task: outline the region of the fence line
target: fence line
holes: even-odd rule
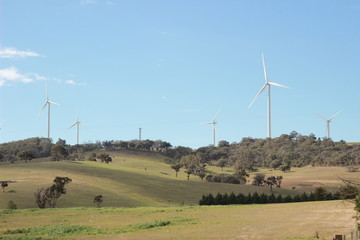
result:
[[[360,238],[359,239],[360,235],[360,232],[359,231],[355,231],[347,234],[339,235],[335,235],[333,239],[334,240],[359,240]]]

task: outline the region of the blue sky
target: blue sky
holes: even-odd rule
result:
[[[161,139],[173,144],[194,147],[206,146],[212,143],[212,126],[199,124],[212,120],[217,110],[222,107],[217,119],[217,140],[239,141],[244,137],[265,138],[267,134],[267,124],[266,93],[264,92],[249,110],[248,106],[265,82],[262,68],[261,55],[263,51],[270,81],[285,85],[291,89],[272,87],[272,133],[274,137],[294,130],[305,135],[312,133],[319,137],[325,137],[325,123],[317,114],[327,118],[341,110],[345,110],[331,121],[331,138],[353,142],[360,142],[360,94],[360,58],[360,1],[307,0],[303,1],[277,0],[227,0],[223,1],[207,0],[134,0],[130,1],[114,0],[45,0],[29,1],[0,0],[0,142],[4,142],[47,135],[47,110],[38,115],[45,102],[45,86],[47,81],[50,100],[57,102],[60,106],[52,105],[51,136],[55,141],[60,137],[73,145],[76,141],[76,129],[66,130],[75,122],[77,113],[83,126],[80,131],[80,143],[101,140],[129,140],[138,138],[138,127],[142,128],[142,139]]]

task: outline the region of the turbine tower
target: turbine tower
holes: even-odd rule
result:
[[[343,111],[344,110],[342,110],[338,112],[332,116],[328,119],[327,119],[320,115],[318,116],[321,118],[325,121],[326,121],[326,132],[327,138],[330,138],[330,123],[332,119]]]
[[[47,138],[50,139],[50,105],[52,104],[59,105],[59,104],[48,99],[48,95],[47,84],[46,86],[46,101],[43,107],[40,112],[44,110],[43,109],[47,106],[48,106],[48,133]]]
[[[264,59],[264,55],[262,53],[262,61],[264,73],[265,80],[265,84],[260,90],[249,105],[249,109],[263,91],[267,88],[268,88],[268,102],[267,106],[268,110],[268,124],[267,122],[268,127],[267,136],[269,138],[271,138],[271,97],[270,99],[271,93],[270,88],[271,86],[275,86],[285,88],[290,88],[283,85],[277,84],[279,83],[270,82],[268,81],[268,77],[267,73]]]
[[[216,114],[212,122],[204,122],[200,124],[212,124],[213,126],[213,144],[215,147],[216,139],[216,123],[217,125],[216,119],[219,113],[220,109],[219,109]]]
[[[76,122],[71,126],[67,129],[70,129],[76,125],[77,127],[77,133],[76,144],[79,145],[79,127],[81,123],[78,121],[78,113],[76,117]]]

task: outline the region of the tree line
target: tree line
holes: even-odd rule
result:
[[[186,159],[199,159],[193,162],[201,162],[201,165],[210,165],[217,166],[223,169],[225,167],[232,167],[237,173],[243,170],[250,172],[262,167],[280,169],[285,172],[290,170],[293,167],[302,167],[307,165],[320,166],[358,166],[360,163],[360,144],[349,145],[344,141],[335,142],[328,138],[317,138],[312,134],[305,136],[294,131],[289,134],[284,134],[276,138],[258,139],[248,137],[244,138],[238,143],[230,143],[226,141],[220,141],[218,146],[213,146],[201,147],[195,150],[184,147],[178,147],[165,150],[163,154],[169,157],[168,163],[171,165],[181,165],[187,172],[189,166],[194,170],[194,164],[188,164]],[[200,165],[195,169],[201,169]]]
[[[152,151],[161,152],[173,146],[169,143],[161,140],[151,141],[153,140],[146,140],[138,141],[140,140],[123,141],[119,140],[103,141],[102,142],[98,141],[94,143],[87,143],[76,145],[68,145],[64,139],[60,139],[54,144],[51,139],[43,138],[30,138],[28,139],[16,141],[0,144],[0,162],[8,161],[13,163],[18,160],[30,161],[35,158],[49,157],[53,157],[53,160],[86,160],[84,153],[99,150],[117,150],[124,149],[144,151]]]
[[[46,138],[31,138],[23,140],[0,144],[0,161],[32,160],[32,158],[47,157],[51,156],[51,149],[56,144],[64,146],[69,154],[69,158],[76,159],[80,159],[84,153],[101,149],[112,150],[129,149],[143,151],[154,151],[159,152],[168,157],[166,162],[172,165],[185,163],[192,168],[183,168],[189,172],[197,172],[202,175],[201,165],[205,164],[217,166],[221,168],[227,167],[231,167],[238,171],[242,169],[249,171],[253,171],[260,167],[277,168],[286,171],[293,167],[300,167],[308,165],[321,166],[354,166],[360,164],[360,144],[348,145],[345,141],[335,142],[328,138],[317,138],[314,134],[307,135],[301,135],[294,131],[289,134],[284,134],[276,138],[259,139],[247,137],[238,142],[230,143],[224,140],[219,142],[217,147],[212,145],[195,149],[182,146],[173,147],[170,143],[160,140],[134,140],[128,141],[114,140],[91,143],[87,143],[76,145],[68,145],[65,140],[60,139],[55,143]],[[189,161],[182,159],[185,157],[194,159],[199,158],[201,163],[195,169]]]
[[[248,193],[247,195],[240,193],[236,195],[233,191],[230,194],[226,193],[217,193],[215,196],[212,194],[203,195],[199,201],[199,205],[218,205],[241,204],[256,204],[279,203],[301,202],[312,201],[318,201],[337,200],[341,199],[341,195],[340,191],[334,192],[328,192],[325,188],[319,187],[313,191],[309,193],[303,192],[305,193],[294,195],[290,195],[282,196],[282,194],[277,194],[271,193],[270,195],[263,193],[260,194],[256,192],[252,193]]]

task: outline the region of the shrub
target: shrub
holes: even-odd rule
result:
[[[8,205],[7,209],[17,209],[17,206],[14,201],[10,200],[8,203]]]

